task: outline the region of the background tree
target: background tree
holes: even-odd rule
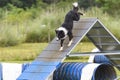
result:
[[[53,3],[56,3],[60,1],[61,0],[41,0],[44,2],[49,4]]]
[[[119,15],[120,13],[120,0],[96,0],[96,2],[99,6],[100,7],[105,11],[109,13],[110,14],[115,15]]]
[[[120,13],[120,8],[119,10],[120,6],[120,0],[78,0],[80,7],[80,8],[87,9],[88,9],[95,6],[101,8],[102,8],[103,11],[108,13],[112,15],[119,15]]]
[[[25,8],[23,9],[27,8],[30,8],[34,5],[36,5],[37,1],[38,0],[0,0],[0,7],[4,7],[8,5],[9,4],[11,4],[19,8]]]

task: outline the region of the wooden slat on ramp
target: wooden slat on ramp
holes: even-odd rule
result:
[[[68,38],[65,40],[64,45],[64,50],[60,52],[59,50],[60,46],[60,42],[59,42],[54,39],[53,40],[39,56],[34,60],[31,64],[23,73],[17,80],[49,80],[50,78],[50,76],[56,68],[66,57],[66,55],[68,55],[72,50],[82,39],[87,33],[96,22],[97,20],[97,18],[91,18],[87,19],[82,19],[79,21],[74,23],[74,27],[73,32],[74,37],[72,45],[69,47],[67,46],[68,42]]]

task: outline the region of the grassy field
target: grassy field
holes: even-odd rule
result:
[[[15,62],[13,61],[17,62],[16,61],[20,62],[21,60],[21,62],[24,61],[22,62],[27,61],[31,61],[35,59],[41,52],[48,44],[46,43],[23,43],[25,44],[16,45],[18,46],[6,47],[0,47],[0,61],[8,62],[12,62],[10,61]],[[89,42],[83,43],[85,42],[81,43],[72,51],[72,53],[77,52],[90,51],[95,47],[91,44],[93,43],[87,43]],[[81,60],[79,61],[84,60],[85,60],[89,57],[85,58],[87,57],[83,58],[85,57],[82,57],[78,58],[68,58],[64,61],[72,60],[73,62],[73,60],[77,61]]]
[[[16,45],[18,46],[6,47],[0,47],[0,61],[10,62],[9,61],[11,62],[12,61],[30,61],[36,58],[36,57],[45,47],[46,45],[47,47],[47,43],[23,43],[25,44]]]

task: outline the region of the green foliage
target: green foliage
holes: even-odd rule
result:
[[[44,28],[46,27],[40,28],[41,27],[38,27],[34,28],[34,29],[29,31],[26,36],[26,42],[47,42],[48,41],[47,37],[48,39],[48,29]],[[43,24],[43,26],[44,26],[44,25]],[[49,33],[50,33],[50,32],[49,31]]]
[[[23,37],[19,32],[18,30],[17,32],[17,28],[10,26],[8,27],[0,27],[0,46],[13,46],[18,44],[22,42],[23,41]],[[9,28],[10,27],[12,28]]]
[[[63,0],[59,2],[60,3],[49,5],[48,4],[41,2],[43,1],[38,1],[40,2],[36,4],[41,6],[33,7],[29,8],[25,10],[21,8],[17,8],[17,7],[11,4],[7,4],[7,6],[3,8],[0,8],[1,13],[0,14],[0,46],[7,46],[19,44],[22,42],[48,42],[54,38],[55,36],[55,32],[54,30],[59,27],[60,27],[64,20],[64,18],[67,12],[71,9],[72,9],[72,0],[71,3],[67,2],[67,0]],[[98,17],[105,25],[107,27],[112,31],[115,36],[120,39],[119,33],[119,29],[118,26],[120,21],[119,19],[114,17],[114,18],[109,15],[108,13],[104,12],[103,11],[101,8],[91,7],[93,8],[86,10],[82,10],[81,8],[81,12],[84,12],[86,15],[83,17]],[[86,38],[82,41],[88,41],[88,39]],[[82,15],[81,17],[83,18]]]
[[[30,8],[34,5],[36,5],[37,1],[35,0],[0,0],[0,7],[5,7],[9,4],[11,4],[19,8],[24,8],[22,9]]]
[[[97,1],[101,4],[101,8],[102,7],[104,11],[108,12],[110,14],[115,15],[119,15],[120,13],[120,8],[119,10],[120,6],[120,0],[103,0],[105,1],[101,0],[99,0]]]
[[[41,41],[40,37],[41,37],[39,32],[33,31],[29,32],[28,31],[26,38],[26,42],[40,42]]]
[[[67,5],[76,1],[78,1],[81,8],[87,9],[91,7],[96,6],[102,8],[102,9],[110,14],[114,15],[118,15],[120,12],[119,7],[120,7],[119,3],[120,5],[120,0],[0,0],[0,7],[9,9],[8,4],[10,4],[17,7],[17,8],[21,8],[25,10],[29,8],[33,8],[31,7],[37,8],[41,7],[42,8],[46,8],[47,5],[53,4],[57,4],[61,6],[66,7],[66,5]]]
[[[92,7],[96,7],[94,6],[101,8],[103,11],[108,13],[112,15],[113,16],[119,15],[120,13],[120,8],[119,10],[120,6],[120,0],[78,0],[78,1],[80,8],[87,9],[91,8]]]
[[[59,2],[61,0],[41,0],[44,2],[48,4],[55,3]]]
[[[79,6],[81,8],[85,9],[85,10],[94,6],[95,6],[96,2],[95,4],[95,0],[78,0]]]
[[[3,13],[4,13],[3,9],[0,8],[0,19],[2,19],[4,15]]]

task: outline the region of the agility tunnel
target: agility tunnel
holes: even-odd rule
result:
[[[93,63],[107,63],[112,64],[110,60],[104,55],[95,55],[93,61]]]
[[[111,61],[109,61],[111,60],[107,58],[106,55],[91,55],[89,58],[88,62],[97,63],[107,63],[112,65]],[[91,51],[93,52],[99,52],[100,54],[100,50],[96,48]]]
[[[114,80],[116,77],[116,73],[113,67],[109,64],[105,64],[89,63],[83,63],[73,62],[70,62],[66,63],[62,63],[54,72],[53,76],[53,80]]]

